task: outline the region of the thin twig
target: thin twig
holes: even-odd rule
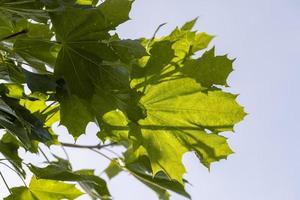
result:
[[[112,161],[114,160],[101,152],[94,149],[89,149],[92,151],[102,156],[110,161]]]
[[[123,157],[114,151],[110,149],[104,147],[103,150],[105,150],[113,154],[118,157]]]
[[[76,148],[80,148],[95,149],[101,149],[107,147],[116,145],[116,143],[102,144],[98,143],[100,144],[94,145],[81,145],[75,144],[65,143],[61,143],[61,145],[65,147]]]

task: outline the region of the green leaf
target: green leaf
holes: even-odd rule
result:
[[[131,2],[126,0],[108,0],[95,9],[84,9],[68,8],[62,12],[53,13],[50,15],[52,20],[55,31],[57,35],[57,39],[62,42],[62,48],[58,56],[55,71],[56,76],[65,78],[68,90],[72,93],[84,98],[89,98],[93,93],[95,87],[93,83],[94,74],[98,74],[98,70],[105,71],[104,67],[101,64],[103,60],[111,61],[115,61],[119,58],[108,43],[102,40],[110,38],[108,31],[114,28],[119,24],[127,20]],[[72,19],[72,23],[68,22]]]
[[[20,146],[20,144],[11,134],[7,133],[1,138],[0,143],[0,152],[12,165],[20,175],[25,176],[25,172],[23,168],[22,167],[22,160],[19,156],[18,154],[18,150]]]
[[[188,29],[184,29],[185,28],[184,26],[182,30],[177,28],[168,36],[161,39],[165,40],[169,40],[169,41],[174,43],[172,48],[174,49],[176,57],[178,57],[174,60],[178,61],[181,61],[181,59],[186,59],[188,58],[198,51],[205,49],[213,38],[214,37],[203,32],[194,32]]]
[[[27,85],[31,91],[32,92],[43,92],[41,93],[53,92],[56,90],[57,84],[54,80],[53,76],[47,75],[48,74],[43,74],[33,73],[28,71],[24,69],[23,72],[25,75]]]
[[[106,0],[105,2],[101,4],[100,9],[103,14],[108,22],[109,27],[115,27],[124,22],[128,20],[129,20],[129,16],[128,16],[131,9],[131,6],[133,2],[132,0]]]
[[[39,200],[38,198],[33,196],[33,195],[28,188],[21,186],[23,187],[19,187],[13,188],[11,190],[11,194],[7,197],[3,199],[5,200]]]
[[[59,45],[49,40],[53,37],[53,32],[50,30],[49,25],[45,24],[30,23],[25,19],[20,19],[10,16],[11,15],[4,16],[0,12],[0,28],[4,30],[3,35],[0,39],[8,43],[2,46],[8,47],[2,50],[4,50],[11,54],[17,54],[18,56],[14,55],[14,59],[20,62],[29,63],[28,67],[44,72],[45,71],[45,64],[53,67],[56,59],[57,53],[59,49]]]
[[[235,101],[236,96],[218,91],[210,91],[206,93],[201,92],[201,88],[190,79],[178,79],[170,81],[148,88],[146,94],[141,100],[147,111],[147,119],[138,121],[141,128],[141,134],[144,141],[143,145],[148,152],[154,174],[160,171],[164,171],[170,178],[180,181],[185,170],[181,163],[182,155],[187,151],[195,150],[199,154],[203,164],[207,165],[211,162],[221,158],[225,158],[232,152],[227,145],[226,139],[215,134],[210,134],[205,131],[207,129],[213,132],[231,130],[235,124],[242,120],[245,115],[242,109]]]
[[[132,68],[132,72],[133,78],[131,85],[135,88],[139,90],[149,84],[156,84],[163,81],[179,76],[180,69],[184,64],[186,62],[192,60],[192,56],[199,51],[205,49],[209,44],[213,37],[203,32],[192,32],[188,27],[192,28],[192,25],[197,21],[192,21],[184,25],[182,29],[176,28],[170,35],[163,37],[159,39],[147,41],[143,41],[149,51],[150,56],[145,56],[140,59]]]
[[[47,72],[45,65],[49,66],[49,67],[53,68],[55,64],[57,55],[59,51],[60,47],[60,46],[54,43],[50,42],[46,40],[45,41],[38,39],[29,39],[23,38],[25,39],[19,39],[15,42],[14,47],[14,51],[18,53],[25,61],[29,63],[31,67],[43,73]]]
[[[83,98],[89,99],[93,94],[95,86],[93,85],[94,74],[98,74],[98,72],[102,67],[101,63],[103,59],[112,61],[117,59],[117,57],[109,45],[101,41],[109,38],[107,21],[99,8],[93,9],[85,9],[67,8],[64,12],[51,13],[51,17],[57,38],[62,44],[62,48],[59,52],[55,68],[55,75],[59,78],[63,78],[66,82],[66,86],[69,92]],[[72,19],[72,23],[68,22]]]
[[[44,124],[40,119],[33,115],[32,115],[30,111],[21,105],[20,104],[20,99],[15,99],[8,97],[3,96],[2,98],[5,102],[7,104],[11,107],[13,108],[16,113],[18,119],[28,130],[28,135],[30,135],[30,138],[35,140],[40,141],[45,143],[52,140],[50,133],[44,128]]]
[[[61,119],[60,124],[65,125],[67,128],[70,134],[71,134],[76,138],[80,136],[81,134],[85,133],[85,130],[88,123],[94,120],[93,116],[91,113],[90,107],[89,103],[85,100],[78,97],[74,95],[69,96],[66,94],[61,98],[60,103],[60,111]]]
[[[67,184],[62,182],[50,180],[37,179],[33,176],[30,183],[29,188],[25,187],[12,188],[11,192],[12,192],[10,196],[6,197],[5,200],[56,200],[67,199],[71,200],[75,199],[83,194],[83,193],[76,188],[75,185],[71,184]]]
[[[119,174],[122,170],[117,162],[118,162],[117,160],[113,160],[109,165],[104,171],[110,180],[111,179],[115,177],[115,176]]]
[[[1,39],[6,37],[10,35],[19,31],[21,30],[15,30],[15,27],[12,21],[9,17],[10,16],[4,15],[2,12],[0,15],[0,29],[1,27],[0,37]]]
[[[130,135],[136,138],[136,143],[142,145],[149,157],[154,175],[162,171],[167,174],[170,178],[183,183],[182,179],[185,169],[181,160],[183,155],[189,151],[194,151],[199,157],[202,163],[207,167],[212,162],[225,158],[232,153],[227,143],[226,138],[215,133],[226,131],[231,131],[234,125],[243,119],[245,115],[243,108],[238,105],[235,100],[236,96],[216,90],[217,91],[205,91],[193,80],[189,78],[182,78],[164,82],[159,84],[147,87],[145,94],[140,101],[147,111],[147,117],[138,121],[138,124],[131,124],[130,129]],[[106,127],[121,132],[122,128],[118,126]]]
[[[50,16],[53,23],[54,28],[59,40],[64,42],[69,41],[74,41],[79,40],[83,42],[86,40],[93,40],[97,41],[108,37],[107,31],[115,28],[115,27],[129,19],[128,15],[131,8],[132,1],[126,0],[107,0],[98,7],[94,9],[83,9],[71,7],[69,6],[64,10],[60,12],[50,13]],[[71,19],[73,23],[68,23]]]
[[[233,71],[232,66],[233,60],[229,60],[226,56],[215,56],[215,52],[214,54],[215,49],[214,48],[204,53],[203,56],[198,59],[194,60],[191,60],[187,61],[182,69],[183,73],[191,77],[197,79],[195,80],[205,87],[209,87],[213,85],[222,85],[227,86],[227,82],[226,81],[229,74]]]
[[[100,128],[98,136],[103,142],[108,141],[117,143],[125,148],[124,157],[115,158],[105,171],[109,178],[113,178],[122,170],[127,171],[144,184],[157,193],[159,199],[169,200],[171,191],[186,197],[190,198],[184,187],[187,181],[182,178],[186,171],[181,159],[186,152],[194,152],[204,166],[209,168],[211,163],[225,158],[233,152],[230,148],[225,137],[220,134],[225,131],[233,131],[234,126],[246,116],[243,109],[236,101],[236,95],[224,92],[224,87],[228,86],[226,80],[232,70],[233,61],[224,56],[215,56],[214,48],[205,52],[199,52],[207,48],[213,37],[203,32],[192,31],[197,19],[192,20],[173,30],[169,35],[159,38],[146,39],[121,39],[116,32],[117,26],[129,20],[129,14],[133,1],[129,0],[107,0],[100,3],[96,0],[35,0],[31,1],[2,0],[1,4],[0,19],[0,78],[3,83],[0,88],[0,127],[9,132],[0,141],[0,151],[20,173],[25,174],[17,151],[19,146],[36,153],[40,142],[48,145],[59,144],[51,128],[54,122],[60,121],[76,139],[84,133],[89,122],[95,122]],[[104,179],[94,175],[94,170],[73,171],[70,162],[54,156],[58,161],[50,162],[46,168],[30,166],[30,170],[40,179],[33,178],[29,187],[20,187],[12,189],[12,194],[6,199],[73,199],[81,194],[74,186],[59,181],[77,182],[92,199],[112,199]]]
[[[5,60],[4,63],[0,63],[0,79],[9,82],[13,82],[17,83],[22,84],[25,82],[25,77],[23,73],[23,70],[20,65],[16,64],[15,64],[13,60],[7,59],[9,60]]]
[[[124,113],[118,110],[114,110],[116,111],[111,111],[104,114],[102,118],[102,122],[100,126],[101,127],[101,131],[97,134],[100,139],[104,141],[109,140],[120,142],[121,141],[127,141],[128,139],[128,133],[129,129],[128,124],[128,120]]]
[[[48,24],[36,24],[28,22],[24,22],[24,28],[27,32],[22,37],[18,37],[14,44],[13,50],[23,57],[24,61],[25,60],[32,65],[31,66],[47,64],[52,67],[54,67],[58,51],[61,46],[50,40],[54,35],[50,28]]]
[[[202,88],[193,80],[189,78],[181,78],[160,83],[160,84],[149,86],[146,91],[140,102],[147,109],[148,119],[153,113],[153,122],[157,122],[157,126],[161,123],[165,126],[171,125],[184,126],[204,127],[213,131],[223,131],[232,130],[233,126],[242,120],[245,115],[243,109],[235,100],[237,96],[217,90],[207,91]],[[160,120],[168,119],[166,123],[158,120],[155,117],[163,118]],[[148,120],[140,120],[139,123],[141,125]]]
[[[140,171],[131,166],[126,168],[133,174],[133,176],[136,178],[151,189],[156,192],[160,200],[169,200],[169,195],[168,190],[172,191],[189,199],[191,198],[190,196],[185,190],[181,183],[174,181],[169,180],[168,177],[167,177],[163,175],[159,175],[155,177],[153,177],[150,175]]]
[[[140,58],[147,55],[147,53],[145,49],[138,40],[130,40],[129,39],[125,40],[113,41],[111,44],[113,49],[116,51],[122,62],[130,64],[131,61],[135,59]]]
[[[25,34],[28,32],[27,28],[28,22],[27,24],[27,20],[23,19],[19,19],[19,20],[15,18],[9,14],[1,12],[0,15],[0,30],[1,28],[0,38],[1,42],[2,40],[11,41],[15,39],[21,35]]]
[[[30,169],[35,175],[35,176],[39,178],[46,179],[64,181],[74,181],[80,183],[80,185],[83,185],[83,189],[87,191],[91,196],[102,199],[110,199],[110,194],[107,188],[105,181],[99,177],[94,175],[94,172],[90,170],[82,170],[74,172],[72,172],[63,167],[55,165],[49,165],[48,167],[42,168],[31,166]]]
[[[47,22],[48,17],[47,12],[43,9],[43,5],[42,1],[37,0],[31,1],[25,1],[8,0],[5,0],[1,1],[2,12],[8,15],[12,15],[15,18],[25,18],[32,19],[38,22],[45,23]]]
[[[48,97],[41,93],[34,93],[29,96],[29,97],[24,99],[20,99],[19,104],[28,110],[33,115],[39,119],[43,124],[44,129],[45,128],[51,128],[52,124],[60,120],[59,110],[59,106],[56,102],[52,102],[51,104],[47,106],[46,102]]]
[[[195,25],[198,19],[199,18],[196,18],[192,20],[185,23],[181,28],[181,30],[187,30],[188,31],[192,29]]]
[[[93,4],[93,0],[76,0],[76,4],[83,5],[92,5]]]
[[[36,146],[33,141],[39,141],[45,143],[49,143],[53,142],[53,138],[48,129],[44,126],[45,124],[44,118],[39,118],[39,115],[33,115],[33,112],[41,110],[46,108],[45,101],[32,101],[24,94],[23,90],[23,86],[16,84],[1,84],[1,94],[2,115],[0,115],[0,125],[7,129],[11,133],[18,137],[24,146],[27,150],[36,151]],[[33,106],[32,102],[35,102],[35,105]],[[27,107],[23,106],[27,103]],[[31,105],[29,108],[29,103]],[[33,109],[29,110],[28,108]]]
[[[0,125],[3,129],[4,128],[13,134],[17,137],[18,137],[24,146],[24,147],[29,149],[31,147],[31,143],[29,135],[26,129],[22,123],[21,121],[17,120],[18,117],[14,111],[1,99],[0,100],[0,114],[1,112],[0,119]]]
[[[81,171],[76,171],[76,175],[77,174],[81,175],[82,179],[81,177],[79,183],[80,185],[86,192],[88,194],[93,198],[99,198],[102,200],[110,200],[111,198],[111,196],[108,190],[106,183],[103,179],[99,177],[94,175],[94,171],[92,170],[79,170]]]
[[[175,56],[174,51],[172,48],[173,43],[169,41],[159,41],[161,42],[154,43],[151,48],[150,52],[151,56],[147,63],[147,64],[145,67],[146,73],[147,75],[157,73],[155,72],[161,71],[164,67],[170,63]]]
[[[66,125],[71,134],[76,137],[83,133],[88,122],[95,120],[97,115],[101,119],[101,115],[109,110],[118,108],[127,114],[129,118],[135,121],[144,116],[141,114],[134,114],[137,112],[143,113],[136,103],[136,96],[129,86],[129,75],[126,68],[122,69],[122,66],[113,66],[105,64],[120,59],[127,63],[132,59],[139,58],[145,54],[145,50],[137,41],[129,40],[113,40],[110,44],[108,31],[113,29],[118,25],[128,19],[128,15],[132,2],[124,0],[107,0],[98,7],[93,9],[84,9],[69,7],[62,11],[50,14],[57,38],[62,43],[62,47],[58,55],[54,73],[57,79],[64,79],[65,83],[64,87],[68,95],[64,95],[60,98],[61,110],[61,124]],[[71,117],[74,113],[82,117],[75,118]],[[74,112],[73,105],[78,105],[78,109]],[[72,23],[68,22],[72,19]]]
[[[125,159],[129,162],[125,164],[125,167],[121,167],[122,165],[117,160],[113,160],[110,164],[105,170],[106,175],[111,179],[124,170],[128,172],[132,175],[138,180],[157,193],[159,199],[164,200],[169,200],[169,195],[168,190],[169,190],[184,196],[185,197],[190,198],[190,196],[185,190],[183,185],[176,181],[172,181],[168,179],[169,178],[162,173],[161,172],[158,176],[154,177],[150,175],[151,167],[149,163],[149,159],[146,157],[139,157],[138,160],[130,161],[130,157]],[[126,156],[132,156],[133,151],[132,153],[129,149]]]

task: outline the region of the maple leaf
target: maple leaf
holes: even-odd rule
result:
[[[185,188],[187,181],[183,177],[186,171],[181,158],[188,152],[193,152],[204,166],[209,168],[211,163],[227,158],[233,152],[222,132],[234,130],[234,126],[245,117],[244,108],[237,103],[237,95],[225,92],[224,88],[228,87],[227,78],[233,70],[233,61],[226,56],[215,55],[215,48],[206,50],[214,36],[193,30],[197,20],[196,18],[175,29],[168,35],[159,38],[155,37],[159,27],[151,39],[121,39],[117,33],[117,27],[128,20],[133,0],[108,0],[101,2],[94,0],[83,0],[53,1],[43,0],[23,1],[5,0],[1,3],[0,21],[0,127],[7,132],[0,141],[0,152],[4,157],[3,161],[22,178],[26,176],[24,169],[25,164],[34,175],[29,186],[13,188],[7,199],[74,199],[82,194],[75,186],[64,182],[76,182],[91,198],[112,199],[106,184],[101,177],[94,175],[94,170],[85,170],[73,171],[69,161],[53,155],[54,161],[48,158],[39,146],[40,142],[46,145],[45,149],[51,145],[90,149],[108,159],[112,162],[105,171],[109,178],[116,176],[122,171],[130,174],[142,183],[157,193],[159,199],[169,200],[171,191],[191,199]],[[87,145],[60,143],[51,127],[56,122],[66,127],[75,140],[84,133],[89,122],[94,122],[101,128],[97,136],[105,144]],[[18,154],[19,147],[36,154],[41,151],[48,163],[46,167],[35,166],[23,163]],[[122,156],[110,151],[117,158],[112,158],[99,151],[112,145],[119,145],[125,149]]]
[[[128,125],[129,135],[137,138],[136,142],[145,149],[150,160],[154,175],[161,171],[165,172],[169,177],[182,183],[182,177],[185,172],[185,169],[182,163],[182,156],[189,151],[194,151],[199,157],[201,161],[205,166],[209,167],[210,163],[225,158],[233,152],[227,144],[226,138],[217,134],[223,131],[229,131],[233,130],[233,126],[244,118],[245,114],[242,107],[237,104],[235,100],[236,96],[216,90],[217,91],[206,91],[193,80],[189,78],[183,78],[161,83],[153,86],[149,86],[145,92],[145,94],[141,99],[141,103],[147,111],[147,117],[138,121],[139,123]],[[122,131],[127,129],[123,125],[123,130],[114,119],[121,120],[117,117],[108,117],[106,123],[111,123],[111,126],[106,126],[106,131],[112,131],[118,134],[117,130]],[[118,113],[110,113],[112,115]]]
[[[3,199],[8,200],[48,200],[75,199],[83,194],[83,193],[76,188],[74,184],[67,184],[62,182],[50,180],[36,179],[36,177],[33,177],[28,188],[26,187],[22,187],[12,188],[12,194],[5,198]]]

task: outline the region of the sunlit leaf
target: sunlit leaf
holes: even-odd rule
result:
[[[22,187],[12,188],[12,194],[5,198],[5,200],[56,200],[67,199],[71,200],[75,199],[83,194],[83,193],[76,188],[74,184],[67,184],[62,182],[50,180],[36,179],[36,177],[33,177],[28,188],[26,187]]]
[[[92,170],[85,169],[73,171],[66,151],[66,160],[55,155],[48,158],[48,153],[44,149],[51,152],[50,145],[55,145],[94,150],[112,162],[104,171],[110,180],[122,171],[128,173],[155,192],[160,200],[169,200],[173,192],[190,199],[185,187],[187,181],[183,178],[186,171],[181,159],[187,152],[193,152],[202,164],[208,168],[212,163],[226,158],[233,153],[223,133],[233,131],[235,125],[245,117],[244,108],[237,103],[237,95],[225,91],[228,77],[233,70],[233,61],[226,55],[222,56],[216,55],[215,48],[207,49],[214,36],[194,30],[197,18],[187,22],[183,26],[175,28],[168,36],[156,37],[160,25],[152,38],[123,39],[117,34],[119,25],[129,20],[129,14],[133,1],[129,0],[63,0],[2,0],[0,8],[0,126],[6,133],[0,141],[0,151],[13,171],[23,176],[26,165],[35,176],[28,187],[13,188],[10,195],[6,199],[36,200],[59,199],[75,199],[82,194],[75,186],[64,182],[75,182],[93,199],[112,199],[105,181]],[[100,130],[97,135],[104,145],[90,146],[75,144],[59,143],[57,134],[53,130],[56,125],[64,125],[75,140],[85,133],[90,122],[94,122]],[[23,163],[18,154],[19,147],[36,154],[41,151],[47,163],[45,167]],[[109,148],[110,144],[120,146],[124,152],[120,155]]]
[[[89,170],[82,170],[73,172],[65,168],[55,165],[50,165],[45,168],[41,168],[33,166],[31,166],[31,170],[35,175],[37,177],[43,179],[55,180],[64,181],[70,181],[77,182],[83,185],[83,189],[87,190],[89,194],[90,194],[94,197],[102,199],[110,199],[110,194],[107,188],[106,183],[103,179],[97,176],[95,176],[93,171]]]

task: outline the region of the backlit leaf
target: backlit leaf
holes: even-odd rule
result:
[[[4,199],[7,200],[57,200],[66,199],[73,200],[82,195],[82,192],[77,189],[74,184],[67,184],[62,182],[50,180],[36,179],[36,177],[33,177],[28,188],[26,187],[21,187],[13,188],[12,190],[12,194]]]

